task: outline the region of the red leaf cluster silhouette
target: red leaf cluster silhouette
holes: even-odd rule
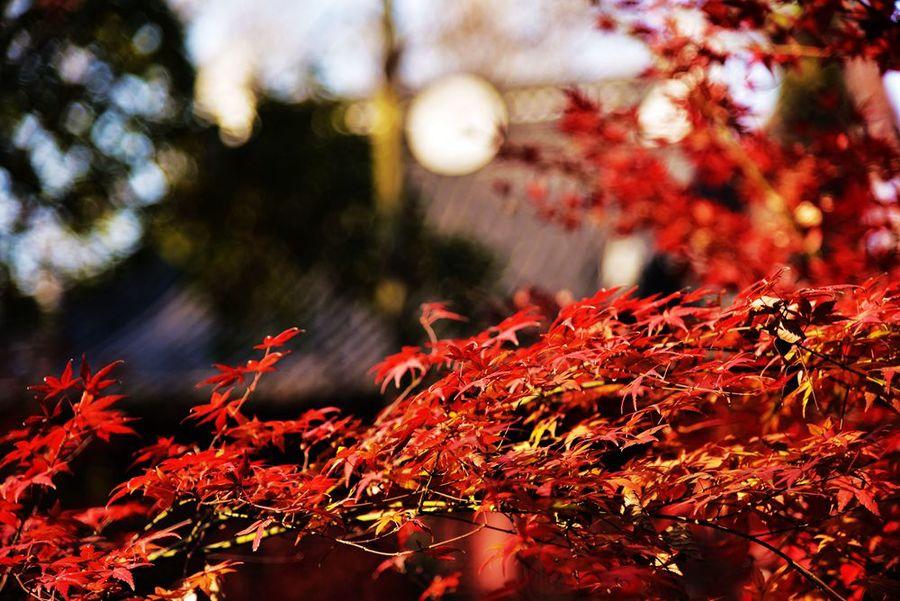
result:
[[[881,86],[877,70],[898,69],[898,14],[893,3],[828,0],[802,3],[706,1],[692,15],[683,4],[650,1],[616,3],[616,19],[605,13],[600,26],[627,32],[643,40],[657,58],[643,78],[647,86],[658,85],[672,107],[668,121],[683,121],[686,132],[657,132],[644,126],[638,107],[605,106],[573,89],[559,126],[572,143],[561,150],[529,146],[507,148],[506,155],[533,166],[537,176],[524,190],[544,217],[574,228],[588,218],[612,225],[620,233],[651,232],[655,250],[670,257],[693,282],[739,289],[768,276],[776,265],[792,265],[791,279],[808,284],[859,283],[872,273],[889,271],[896,278],[900,235],[897,173],[900,162],[896,125],[890,107],[885,107],[891,130],[881,132],[866,120],[872,106],[872,92],[857,91],[858,102],[843,101],[838,87],[817,89],[803,100],[807,114],[831,114],[831,120],[791,113],[791,121],[756,130],[746,124],[750,109],[736,101],[720,73],[734,64],[763,65],[788,77],[815,79],[823,69],[844,69],[850,64],[873,66],[876,86]],[[584,193],[550,194],[542,180],[559,174],[579,181]]]

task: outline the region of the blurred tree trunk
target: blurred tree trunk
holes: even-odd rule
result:
[[[855,107],[862,117],[869,132],[873,137],[886,141],[895,149],[900,148],[900,136],[898,136],[898,127],[897,116],[894,112],[884,87],[882,76],[876,64],[860,58],[849,61],[844,68],[844,78],[847,89]]]

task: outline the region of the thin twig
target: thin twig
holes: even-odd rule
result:
[[[655,513],[650,516],[659,519],[663,519],[702,526],[720,531],[747,540],[765,548],[783,559],[787,564],[834,601],[848,601],[815,574],[798,563],[785,553],[773,545],[762,539],[742,531],[703,519],[659,513]]]

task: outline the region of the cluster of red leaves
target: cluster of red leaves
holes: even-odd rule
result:
[[[11,575],[17,579],[28,578],[30,589],[52,591],[66,597],[71,589],[99,595],[123,583],[133,585],[130,569],[146,563],[146,552],[156,547],[154,542],[167,537],[162,531],[135,538],[127,544],[113,549],[98,542],[100,533],[111,524],[143,513],[142,507],[134,503],[82,511],[64,511],[56,505],[50,495],[59,477],[70,471],[70,464],[93,439],[109,440],[112,435],[133,433],[124,414],[113,407],[122,395],[103,395],[103,391],[115,382],[108,377],[116,364],[110,364],[93,374],[86,360],[82,364],[80,377],[75,377],[71,360],[59,378],[51,377],[32,389],[43,397],[43,414],[27,419],[21,428],[10,431],[2,439],[7,450],[0,464],[5,475],[0,488],[0,520],[3,546],[0,555],[4,586]],[[76,402],[69,402],[69,391],[81,393]]]
[[[619,233],[652,232],[656,251],[671,256],[700,284],[742,288],[768,275],[776,265],[792,265],[794,278],[806,284],[855,283],[870,273],[890,270],[896,277],[900,237],[897,175],[900,162],[896,140],[873,135],[861,115],[846,115],[829,124],[788,123],[792,136],[781,130],[751,131],[742,124],[748,110],[736,102],[714,71],[735,57],[801,74],[813,62],[839,64],[858,56],[878,63],[883,69],[896,68],[900,15],[891,2],[852,2],[824,0],[799,4],[764,1],[738,2],[710,0],[692,8],[697,23],[686,27],[677,20],[693,3],[625,2],[617,15],[601,18],[602,28],[623,28],[645,41],[656,60],[645,75],[647,83],[674,82],[684,91],[671,99],[691,128],[682,139],[652,139],[642,128],[638,110],[605,107],[573,92],[560,126],[572,139],[574,150],[562,158],[534,148],[510,148],[507,154],[532,164],[540,171],[561,172],[582,182],[585,194],[553,198],[538,182],[526,191],[543,215],[573,228],[589,216],[613,225]],[[826,90],[813,99],[817,111],[837,114],[838,92]]]
[[[435,339],[422,347],[407,347],[374,368],[379,380],[405,387],[371,424],[342,416],[334,409],[310,409],[294,420],[263,421],[246,414],[246,402],[262,377],[285,355],[277,350],[298,332],[293,329],[260,345],[263,357],[210,378],[211,402],[194,408],[187,419],[211,427],[209,444],[181,444],[167,437],[137,453],[137,473],[113,490],[107,506],[76,511],[60,508],[52,496],[55,479],[91,440],[131,432],[111,396],[102,397],[111,367],[74,378],[71,366],[37,390],[53,408],[6,436],[0,502],[0,561],[4,587],[18,587],[39,598],[90,599],[134,598],[175,599],[202,592],[214,598],[232,564],[217,562],[217,553],[242,544],[255,549],[268,536],[321,537],[388,557],[380,569],[407,569],[415,556],[454,562],[453,541],[432,540],[429,525],[442,518],[470,523],[472,532],[488,527],[487,513],[507,516],[507,543],[495,552],[499,562],[516,559],[503,595],[516,596],[537,577],[561,589],[602,597],[678,597],[690,586],[683,572],[717,540],[737,565],[747,566],[744,598],[819,594],[835,599],[882,595],[900,556],[897,495],[898,403],[894,376],[900,367],[900,288],[877,278],[861,285],[787,291],[765,280],[727,302],[699,291],[643,300],[623,291],[606,291],[566,306],[549,323],[534,309],[525,310],[472,337],[439,340],[432,329],[439,318],[459,319],[440,305],[425,306],[422,323]],[[422,599],[439,597],[460,585],[460,574],[451,568],[423,591]],[[188,578],[166,582],[164,565],[178,560],[207,566]]]
[[[820,50],[828,56],[857,57],[875,61],[884,69],[893,68],[896,64],[898,48],[900,44],[900,30],[897,26],[899,17],[895,2],[888,0],[870,0],[863,2],[840,0],[816,0],[799,5],[765,0],[704,0],[702,10],[713,25],[734,30],[748,29],[761,32],[777,46],[758,48],[757,53],[766,59],[768,64],[788,64],[797,61],[795,49],[800,40]]]

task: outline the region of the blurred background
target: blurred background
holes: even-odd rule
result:
[[[418,307],[424,301],[444,300],[471,318],[470,331],[506,312],[521,296],[580,297],[603,285],[639,285],[645,293],[672,286],[642,237],[610,238],[602,223],[583,224],[573,231],[539,218],[527,195],[579,193],[578,178],[538,177],[521,161],[503,160],[504,149],[536,146],[549,153],[567,143],[555,126],[571,87],[611,108],[638,107],[642,125],[659,137],[678,138],[689,125],[665,93],[674,92],[638,76],[652,65],[650,54],[640,41],[596,27],[597,6],[581,0],[328,0],[216,0],[5,0],[0,30],[0,390],[4,402],[14,402],[35,375],[56,371],[67,358],[85,353],[97,362],[125,359],[124,379],[134,402],[184,404],[197,394],[193,387],[215,361],[240,361],[260,336],[296,324],[307,330],[296,353],[261,391],[268,401],[292,404],[305,399],[337,398],[357,404],[373,393],[368,367],[403,344],[419,342]],[[762,127],[771,119],[782,91],[779,77],[736,56],[718,74],[747,107],[750,127]],[[697,15],[682,10],[678,25],[689,32]],[[887,95],[900,89],[895,72],[884,79]]]
[[[555,143],[554,121],[565,105],[564,88],[574,84],[617,105],[637,102],[643,92],[631,78],[649,65],[647,53],[636,40],[595,31],[590,4],[578,1],[536,3],[350,0],[332,2],[54,1],[12,0],[3,9],[0,112],[0,309],[4,398],[16,398],[24,382],[83,352],[98,363],[122,357],[131,398],[170,403],[192,400],[193,386],[214,361],[238,361],[263,334],[297,323],[307,330],[296,354],[262,392],[274,402],[333,396],[356,398],[373,392],[367,368],[402,343],[418,342],[417,307],[424,301],[445,300],[472,317],[471,329],[505,311],[515,291],[538,284],[549,293],[590,294],[602,280],[603,235],[599,227],[569,232],[535,218],[533,208],[497,191],[532,175],[518,164],[493,160],[503,141]],[[550,181],[541,185],[564,187],[574,182]]]

